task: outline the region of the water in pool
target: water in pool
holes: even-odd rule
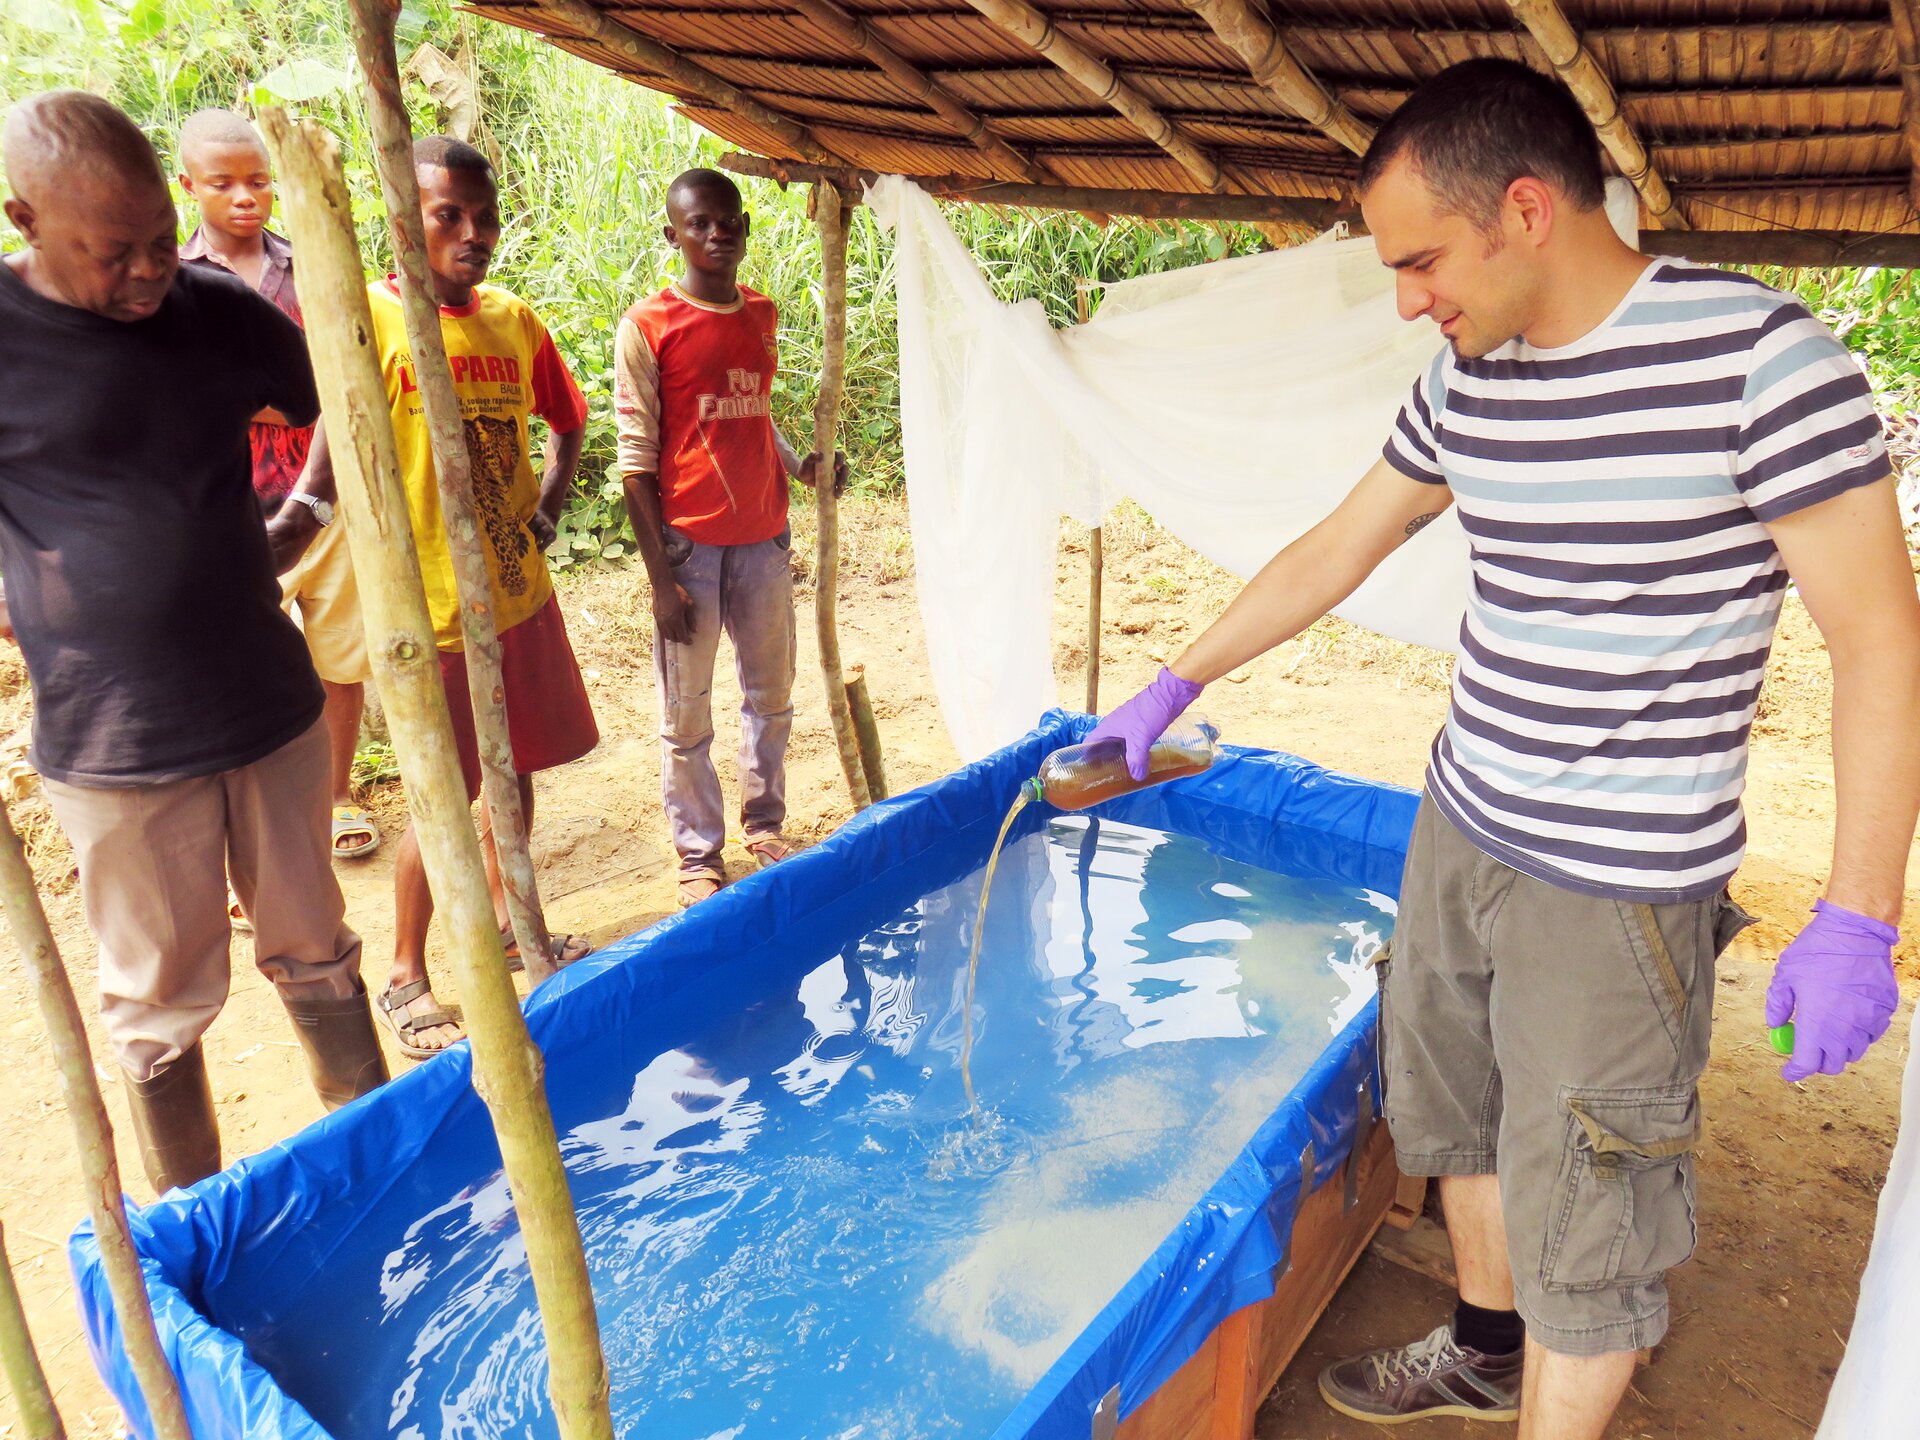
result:
[[[989,1434],[1209,1186],[1374,989],[1368,964],[1391,929],[1393,902],[1371,890],[1278,874],[1220,856],[1199,840],[1072,814],[1008,842],[988,912],[976,998],[973,1070],[982,1116],[971,1124],[958,1068],[966,961],[981,880],[977,869],[832,952],[800,954],[734,1010],[611,1038],[600,1114],[560,1117],[611,1366],[616,1430],[649,1440],[928,1440]],[[367,1255],[338,1254],[247,1343],[334,1436],[432,1440],[553,1434],[536,1309],[505,1185],[496,1169],[422,1203],[399,1185],[360,1222]]]

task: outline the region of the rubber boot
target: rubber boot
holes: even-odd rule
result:
[[[157,1195],[172,1188],[189,1185],[222,1169],[219,1133],[204,1054],[198,1042],[142,1082],[122,1072],[145,1173]]]
[[[379,1043],[366,990],[356,978],[356,993],[348,997],[317,997],[300,993],[315,987],[282,988],[279,993],[307,1059],[312,1085],[327,1108],[333,1111],[384,1083],[390,1075]]]

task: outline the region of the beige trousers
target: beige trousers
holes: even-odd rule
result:
[[[44,782],[54,813],[75,850],[87,920],[98,942],[102,1021],[109,1042],[129,1075],[142,1081],[193,1045],[212,1023],[229,994],[232,932],[225,903],[228,878],[254,928],[255,965],[279,987],[312,986],[315,996],[344,998],[355,993],[362,942],[344,922],[345,904],[331,865],[329,747],[324,723],[317,723],[296,739],[251,765],[213,775],[143,787],[108,789]]]

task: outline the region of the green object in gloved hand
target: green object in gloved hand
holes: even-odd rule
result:
[[[1795,1028],[1792,1022],[1769,1028],[1769,1041],[1774,1051],[1781,1056],[1792,1056],[1795,1044]]]

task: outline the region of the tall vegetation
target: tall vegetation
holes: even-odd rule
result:
[[[528,298],[546,319],[590,401],[582,486],[553,552],[559,563],[624,553],[626,541],[613,462],[612,341],[618,317],[630,304],[666,284],[674,270],[660,230],[665,183],[688,166],[713,163],[727,147],[678,115],[658,94],[618,79],[520,32],[457,12],[448,0],[405,0],[399,29],[402,55],[431,45],[471,87],[479,119],[471,138],[500,162],[507,226],[493,278]],[[343,137],[364,253],[379,264],[386,242],[345,24],[345,7],[334,0],[7,0],[0,8],[0,103],[43,88],[73,84],[105,93],[146,127],[169,161],[180,120],[201,106],[285,102],[321,120]],[[958,207],[955,223],[1003,296],[1040,298],[1057,324],[1071,321],[1079,278],[1117,279],[1258,248],[1258,237],[1244,227],[1132,223],[1099,227],[1084,218]],[[849,235],[849,358],[842,433],[859,490],[892,491],[902,479],[890,243],[862,208]],[[743,179],[755,227],[742,279],[775,299],[782,314],[782,372],[775,382],[775,420],[795,439],[809,436],[820,343],[818,242],[802,189]],[[459,82],[430,85],[431,71],[411,82],[417,130],[437,131],[454,119]]]
[[[664,184],[683,167],[713,163],[726,147],[678,115],[660,98],[514,30],[455,11],[451,0],[404,0],[399,30],[403,56],[425,46],[450,59],[455,81],[416,78],[411,94],[420,131],[445,127],[464,99],[478,111],[474,139],[500,160],[508,223],[494,278],[528,297],[547,319],[591,402],[583,483],[554,551],[560,563],[625,551],[613,450],[611,345],[618,315],[673,274],[660,229]],[[5,0],[0,6],[0,104],[52,85],[82,85],[108,95],[143,123],[169,157],[179,121],[200,106],[290,102],[343,135],[364,250],[378,264],[386,246],[339,0]],[[1076,280],[1112,280],[1252,250],[1261,242],[1244,227],[1122,222],[1100,228],[1082,217],[954,207],[956,228],[1005,298],[1039,297],[1057,325],[1072,321]],[[890,243],[861,209],[849,234],[849,362],[842,430],[860,490],[891,491],[902,481]],[[818,244],[801,189],[743,180],[756,226],[743,278],[781,307],[783,369],[775,384],[776,418],[790,436],[807,437],[819,356]],[[1920,406],[1920,297],[1902,270],[1758,272],[1799,294],[1867,361],[1905,459]]]

